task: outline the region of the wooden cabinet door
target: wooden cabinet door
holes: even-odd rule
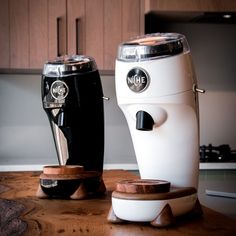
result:
[[[58,56],[65,55],[67,51],[66,20],[66,0],[29,0],[29,57],[30,61],[29,66],[31,69],[38,68],[42,68],[45,62],[50,59],[54,59]]]
[[[142,0],[104,0],[104,60],[104,69],[109,70],[114,70],[115,66],[115,61],[117,53],[118,45],[122,42],[131,38],[139,35],[144,33],[144,24],[142,23],[141,16],[144,20],[144,13],[142,13]]]
[[[103,69],[104,67],[104,32],[103,27],[104,7],[103,0],[86,0],[85,5],[85,54],[86,54],[93,57],[97,63],[98,69]]]
[[[141,0],[67,0],[67,20],[68,54],[85,54],[94,57],[99,69],[104,70],[114,70],[117,51],[119,43],[143,32],[142,27],[140,24],[142,16],[144,20],[144,14],[141,15]]]
[[[139,36],[144,34],[144,8],[143,4],[144,4],[143,0],[123,0],[122,5],[122,37],[123,41],[128,40],[131,38]]]
[[[104,69],[107,70],[113,70],[115,67],[115,62],[117,51],[118,46],[122,41],[122,0],[104,0]]]
[[[32,68],[42,68],[44,63],[48,58],[48,9],[47,0],[29,0],[29,67]]]
[[[36,68],[41,69],[46,61],[50,59],[54,59],[58,56],[64,55],[67,51],[66,30],[66,0],[29,0],[29,68],[33,69]]]
[[[54,59],[55,57],[63,55],[67,53],[67,32],[66,5],[66,0],[48,0],[48,58],[50,59]]]
[[[10,36],[9,31],[9,1],[7,0],[0,0],[0,68],[9,68],[10,66],[10,49],[9,45],[10,39],[9,41]]]
[[[65,33],[58,34],[59,41],[64,43],[59,48],[62,48],[59,54],[70,54],[68,55],[77,54],[81,54],[90,56],[94,57],[99,67],[103,67],[103,4],[103,0],[67,0],[65,9],[68,11],[63,12],[63,7],[64,3],[59,4],[57,7],[57,19],[60,18],[61,22],[61,27],[60,31]],[[51,47],[55,47],[53,51],[57,51],[55,45],[58,47],[58,42],[55,43],[52,39]],[[54,8],[52,12],[56,12],[55,11],[55,5],[51,4],[51,8]],[[48,20],[50,21],[49,25],[53,25],[52,20]],[[58,2],[58,0],[48,0],[54,2]],[[64,19],[64,14],[66,14],[66,19]],[[59,14],[58,16],[58,12],[62,12]],[[56,38],[55,36],[50,38]],[[54,53],[49,53],[52,55]],[[63,23],[66,22],[66,25]],[[59,0],[62,2],[63,0]],[[55,15],[53,18],[55,19]]]
[[[10,34],[10,68],[29,68],[29,17],[28,4],[28,0],[9,0],[9,12]]]
[[[68,47],[67,50],[68,54],[81,54],[90,56],[94,58],[97,64],[99,69],[103,69],[103,6],[103,0],[67,0],[67,35],[68,39],[67,43]]]
[[[114,70],[116,56],[119,43],[132,37],[143,33],[143,25],[141,25],[141,18],[144,18],[144,14],[141,14],[141,2],[144,0],[0,0],[1,7],[0,10],[0,68],[27,69],[41,69],[44,63],[49,59],[53,59],[57,56],[68,54],[83,54],[94,57],[99,69],[104,70]]]
[[[0,15],[0,68],[27,69],[41,69],[43,65],[48,59],[52,59],[67,52],[66,37],[66,0],[1,0]]]
[[[67,53],[70,54],[85,54],[85,0],[67,0]]]

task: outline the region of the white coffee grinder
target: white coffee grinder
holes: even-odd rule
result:
[[[136,180],[125,180],[118,183],[116,189],[112,194],[112,206],[108,216],[108,221],[115,223],[123,221],[148,222],[157,227],[163,227],[173,224],[175,217],[189,213],[201,213],[201,208],[197,196],[199,161],[199,134],[198,93],[205,91],[198,88],[189,47],[185,36],[175,33],[157,33],[155,34],[145,35],[119,45],[115,74],[117,101],[127,120],[131,135],[141,178]]]

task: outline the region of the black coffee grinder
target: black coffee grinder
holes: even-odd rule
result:
[[[56,174],[64,180],[62,176],[64,169],[69,168],[65,172],[70,180],[76,178],[70,176],[70,170],[74,171],[76,166],[80,166],[83,170],[79,168],[79,173],[74,173],[83,183],[83,196],[91,192],[105,192],[105,186],[102,179],[104,152],[104,120],[103,97],[103,92],[99,73],[94,59],[90,57],[82,55],[75,55],[71,56],[63,56],[47,62],[44,66],[42,78],[42,99],[43,107],[49,119],[55,143],[60,166],[48,169],[53,170],[52,175]],[[40,177],[41,187],[46,196],[37,196],[42,197],[46,197],[49,195],[53,195],[54,191],[48,193],[47,190],[54,185],[49,181],[48,172],[46,167],[46,177],[44,172]],[[74,194],[73,190],[70,190],[69,197]],[[75,187],[76,191],[79,190]]]

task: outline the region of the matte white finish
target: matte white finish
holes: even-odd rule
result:
[[[194,71],[192,65],[190,54],[187,53],[155,60],[144,61],[138,62],[124,62],[116,60],[116,68],[115,72],[116,84],[116,92],[117,96],[118,104],[127,104],[126,100],[135,99],[135,101],[144,100],[152,101],[157,104],[159,101],[155,99],[165,96],[173,95],[185,92],[192,89],[193,83],[196,83]],[[140,93],[136,93],[130,90],[126,82],[126,77],[130,69],[135,67],[139,67],[144,69],[149,74],[150,78],[150,84],[148,88],[144,91]],[[167,101],[172,103],[176,103],[175,99],[168,99]]]
[[[172,185],[180,187],[195,187],[197,190],[198,182],[199,156],[198,107],[197,96],[193,91],[193,86],[196,82],[195,75],[191,60],[190,53],[186,53],[175,56],[154,60],[138,62],[128,62],[116,61],[116,90],[118,103],[126,118],[130,131],[139,168],[140,174],[142,179],[161,179],[169,181]],[[130,90],[126,82],[126,77],[129,71],[135,67],[139,67],[145,70],[149,74],[150,80],[149,87],[144,91],[140,93],[136,93]],[[136,113],[141,110],[148,112],[152,117],[155,123],[152,131],[141,131],[136,129]]]
[[[154,220],[160,213],[167,203],[170,205],[173,215],[177,216],[185,214],[192,210],[196,202],[197,198],[197,194],[193,194],[191,195],[175,199],[161,200],[133,200],[121,199],[112,197],[112,206],[116,216],[121,219],[129,221],[142,222],[148,222]]]

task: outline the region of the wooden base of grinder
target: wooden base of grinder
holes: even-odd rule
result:
[[[82,166],[46,166],[43,168],[43,172],[40,176],[39,185],[36,194],[37,198],[67,198],[77,200],[84,199],[95,196],[103,194],[106,192],[106,188],[102,178],[102,173],[95,171],[85,171]]]
[[[201,206],[197,197],[197,193],[196,189],[191,187],[185,188],[170,187],[170,183],[162,180],[125,180],[118,183],[116,189],[112,194],[112,205],[108,214],[107,219],[110,223],[140,222],[150,222],[151,225],[155,227],[166,227],[174,224],[178,216],[189,215],[198,216],[202,214]]]

